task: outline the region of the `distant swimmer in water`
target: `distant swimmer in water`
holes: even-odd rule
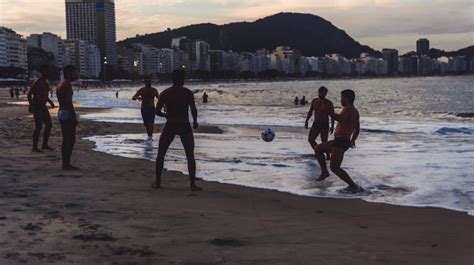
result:
[[[35,127],[33,134],[33,145],[32,152],[42,152],[38,147],[39,138],[42,128],[43,124],[45,124],[45,128],[43,134],[42,150],[55,150],[48,145],[48,143],[52,127],[51,117],[48,109],[47,108],[46,103],[50,104],[51,108],[55,108],[53,101],[48,97],[50,88],[50,81],[48,80],[50,73],[50,67],[47,65],[43,65],[40,67],[41,77],[33,82],[31,88],[27,94],[27,96],[29,103],[29,112],[33,114],[34,121]]]
[[[305,105],[309,102],[307,102],[305,96],[303,96],[300,102],[300,105]]]
[[[298,105],[299,103],[299,98],[297,97],[295,97],[294,101],[294,105]]]
[[[196,164],[194,154],[194,135],[189,120],[189,109],[193,118],[193,128],[197,130],[198,126],[197,119],[198,115],[193,92],[184,87],[186,76],[186,72],[178,68],[172,74],[173,86],[167,89],[162,92],[156,108],[156,112],[158,116],[166,118],[167,121],[160,137],[156,165],[156,181],[152,186],[155,188],[161,188],[161,177],[164,164],[164,160],[168,149],[176,136],[180,136],[181,141],[183,145],[187,159],[191,190],[196,191],[202,190],[195,184],[196,174]],[[161,111],[165,107],[166,113]]]
[[[334,113],[334,106],[332,102],[326,98],[328,90],[325,86],[319,88],[318,93],[318,98],[316,98],[312,101],[311,106],[306,118],[305,127],[307,130],[309,127],[309,121],[314,114],[314,121],[312,125],[308,136],[308,140],[313,150],[317,145],[316,139],[320,133],[321,136],[321,141],[324,143],[328,141],[328,137],[329,133],[333,134],[334,128],[334,120],[331,116],[331,126],[329,126],[329,118],[331,113]],[[327,152],[327,159],[329,160],[330,156],[330,152]]]
[[[56,94],[59,102],[59,107],[58,118],[61,126],[62,136],[62,145],[61,149],[62,159],[62,170],[78,170],[79,168],[71,165],[70,161],[76,140],[76,129],[78,122],[73,103],[73,89],[71,83],[77,79],[77,75],[75,67],[70,64],[63,69],[64,79],[57,86]]]
[[[208,103],[208,97],[209,97],[207,93],[205,92],[204,91],[203,98],[202,99],[204,104]]]
[[[149,76],[144,78],[145,87],[140,88],[137,92],[132,98],[132,100],[137,100],[141,101],[141,113],[144,125],[146,127],[146,131],[148,136],[147,141],[152,141],[153,137],[155,118],[155,98],[159,100],[159,94],[157,90],[151,86],[151,80]]]
[[[350,186],[342,191],[350,193],[356,193],[362,190],[359,186],[357,186],[345,170],[341,169],[341,165],[344,157],[344,153],[350,148],[355,148],[355,144],[360,132],[360,118],[358,110],[354,107],[355,93],[351,90],[345,90],[341,92],[341,102],[343,109],[340,114],[331,113],[332,118],[338,121],[335,132],[335,140],[318,145],[315,149],[315,154],[321,169],[321,174],[317,180],[322,181],[329,177],[330,175],[327,169],[324,153],[331,152],[330,165],[330,170]]]

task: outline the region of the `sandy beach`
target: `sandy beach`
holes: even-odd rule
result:
[[[340,200],[303,197],[277,192],[199,181],[205,191],[192,193],[189,189],[187,176],[177,172],[165,172],[163,179],[163,190],[151,190],[150,185],[154,178],[154,163],[143,160],[121,158],[93,151],[94,145],[82,137],[122,133],[143,133],[142,125],[80,121],[77,144],[71,161],[82,169],[73,173],[60,170],[60,128],[54,113],[51,144],[57,150],[38,154],[30,152],[33,122],[25,106],[8,105],[6,89],[0,97],[0,143],[3,149],[0,153],[0,264],[316,264],[415,264],[470,265],[474,263],[474,217],[465,213],[435,208],[416,208],[364,202],[359,200]],[[217,127],[200,129],[209,133],[220,133]],[[80,114],[98,110],[84,108],[79,110]]]

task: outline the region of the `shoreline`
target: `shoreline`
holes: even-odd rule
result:
[[[173,171],[165,172],[163,178],[164,189],[155,191],[148,188],[154,177],[154,162],[117,157],[93,151],[94,143],[81,139],[86,136],[125,132],[130,133],[142,133],[142,126],[135,124],[113,124],[81,120],[78,129],[78,140],[72,161],[83,169],[76,172],[60,171],[60,150],[37,155],[30,152],[30,138],[32,123],[24,106],[4,105],[5,98],[0,98],[0,139],[4,150],[0,155],[0,192],[4,198],[0,205],[0,263],[11,264],[27,263],[96,264],[100,263],[175,264],[428,264],[471,264],[473,260],[474,218],[464,213],[436,208],[417,208],[365,202],[361,200],[346,200],[303,197],[280,192],[209,182],[199,181],[204,188],[204,192],[189,192],[187,176]],[[60,134],[56,119],[52,113],[53,125],[52,146],[60,147]],[[90,111],[78,108],[78,113]]]

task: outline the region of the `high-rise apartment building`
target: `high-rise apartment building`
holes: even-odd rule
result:
[[[430,44],[428,39],[420,39],[416,41],[417,54],[420,55],[427,55],[429,52],[430,48]]]
[[[117,65],[117,59],[116,34],[115,9],[115,5],[114,0],[66,0],[66,14],[67,36],[68,39],[77,39],[87,41],[98,46],[100,51],[102,64]]]
[[[398,50],[394,49],[383,49],[382,51],[382,55],[383,59],[387,62],[387,70],[388,74],[397,74],[398,72],[399,59],[398,56]]]

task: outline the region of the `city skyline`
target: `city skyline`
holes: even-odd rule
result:
[[[190,24],[207,23],[223,24],[232,22],[251,21],[280,12],[301,12],[314,14],[323,17],[345,31],[356,40],[375,49],[390,48],[398,49],[402,53],[415,50],[414,40],[421,38],[429,38],[432,47],[447,50],[456,50],[474,44],[474,19],[469,10],[472,10],[472,2],[460,0],[450,1],[431,1],[429,6],[423,5],[423,1],[417,0],[407,1],[380,0],[364,1],[338,0],[331,4],[327,4],[322,1],[293,1],[282,0],[278,2],[268,1],[259,1],[207,0],[198,2],[182,0],[176,1],[143,1],[138,5],[130,0],[116,0],[117,18],[117,29],[118,41],[138,34],[153,33],[165,30],[167,28],[176,28]],[[0,0],[0,25],[9,27],[24,35],[34,33],[51,32],[66,38],[65,0],[46,1]]]

